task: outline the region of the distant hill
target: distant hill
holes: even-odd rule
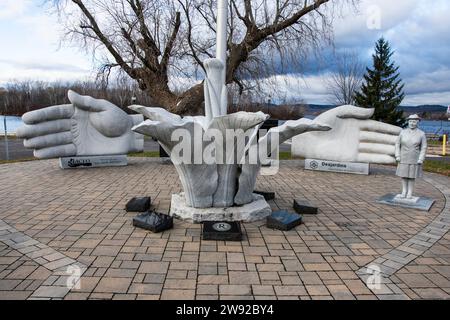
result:
[[[401,107],[399,108],[405,112],[414,112],[418,113],[425,112],[444,112],[444,114],[447,110],[447,106],[437,105],[420,105],[418,106],[399,106]],[[306,106],[308,110],[315,111],[322,111],[329,110],[336,107],[337,106],[331,105],[322,105],[312,104],[308,104],[306,105],[301,105],[304,107]]]
[[[421,105],[417,106],[400,106],[400,108],[404,113],[408,115],[413,114],[418,114],[426,118],[433,118],[441,116],[445,116],[447,110],[447,106],[437,105]],[[295,105],[304,109],[305,115],[317,115],[327,111],[336,107],[337,106],[331,105],[321,105],[311,104],[307,105]]]
[[[251,105],[246,105],[243,109],[239,109],[235,106],[229,110],[230,112],[243,111],[252,111],[250,112],[262,111],[270,114],[273,119],[284,120],[297,119],[303,116],[314,118],[322,113],[327,111],[336,107],[335,105],[301,104],[282,105],[268,104],[255,104]],[[446,112],[448,107],[440,105],[420,105],[418,106],[401,106],[400,109],[404,111],[405,115],[418,114],[425,119],[447,119]]]

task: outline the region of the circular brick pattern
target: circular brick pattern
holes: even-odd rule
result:
[[[378,294],[368,289],[361,274],[363,268],[383,257],[389,260],[390,254],[422,232],[446,211],[445,185],[449,185],[450,178],[427,174],[425,180],[418,181],[416,194],[436,199],[435,204],[429,213],[377,204],[376,200],[384,194],[399,192],[400,180],[393,175],[395,168],[376,166],[371,176],[360,176],[304,171],[299,161],[282,162],[278,175],[259,177],[257,190],[276,192],[276,199],[269,202],[274,210],[292,210],[293,199],[305,199],[319,208],[319,215],[304,217],[305,224],[289,232],[270,230],[262,222],[243,224],[244,241],[235,243],[201,241],[201,226],[177,221],[173,230],[159,234],[155,234],[134,228],[132,222],[133,214],[125,212],[125,204],[134,196],[151,196],[158,211],[168,213],[171,194],[180,192],[181,188],[175,168],[162,160],[131,158],[129,167],[62,171],[55,160],[0,165],[1,192],[0,217],[4,227],[0,226],[0,241],[5,242],[6,231],[15,233],[20,250],[11,242],[8,250],[15,250],[33,261],[37,268],[49,271],[48,278],[30,281],[30,274],[13,272],[21,266],[0,254],[0,297],[43,298],[159,299],[182,298],[262,298],[273,299],[291,297],[299,299],[324,298],[335,299],[395,297],[407,298],[436,297],[450,297],[449,255],[447,251],[437,258],[424,251],[426,258],[434,261],[428,270],[407,268],[425,258],[420,256],[397,267],[393,275],[388,275],[389,283],[383,292]],[[84,266],[80,289],[60,290],[63,275],[45,267],[49,261],[40,260],[25,249],[27,241],[60,254],[57,261],[75,262]],[[445,247],[449,236],[444,234],[433,242],[430,250]],[[416,270],[423,278],[418,288],[408,281]],[[48,266],[59,267],[59,262]]]

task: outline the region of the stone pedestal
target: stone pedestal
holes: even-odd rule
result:
[[[239,222],[205,222],[203,225],[203,230],[202,232],[203,240],[222,241],[242,241],[242,233],[241,228]]]
[[[321,160],[309,159],[305,159],[305,169],[308,170],[317,171],[332,172],[352,174],[366,175],[370,175],[370,165],[366,163],[346,162],[341,162]]]
[[[399,195],[391,194],[387,194],[379,199],[377,202],[388,205],[409,208],[414,209],[422,211],[429,211],[434,204],[435,200],[429,198],[423,197],[416,197],[409,199],[403,198]]]
[[[110,156],[94,156],[72,157],[59,158],[60,166],[63,169],[89,168],[104,167],[110,167],[125,166],[128,164],[126,155],[114,155]]]
[[[200,223],[208,221],[219,221],[232,222],[236,221],[247,222],[252,222],[262,220],[268,217],[272,212],[270,205],[266,201],[263,196],[254,194],[254,201],[251,203],[243,206],[239,206],[224,208],[201,208],[203,209],[187,207],[184,193],[179,194],[174,194],[172,197],[170,215],[178,219],[195,223]]]

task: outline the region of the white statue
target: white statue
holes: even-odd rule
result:
[[[130,130],[134,125],[143,121],[142,115],[128,115],[122,110],[110,102],[79,95],[69,90],[68,95],[71,104],[54,106],[26,113],[22,118],[25,125],[17,129],[17,136],[24,139],[24,147],[34,149],[34,157],[43,159],[63,157],[82,156],[125,155],[131,152],[138,152],[143,151],[144,137]]]
[[[408,118],[408,128],[401,131],[401,132],[396,142],[395,149],[395,155],[398,166],[396,175],[402,178],[402,185],[403,189],[402,194],[397,196],[396,199],[404,199],[413,201],[418,199],[413,197],[415,179],[422,177],[422,166],[425,160],[427,148],[427,141],[425,133],[417,128],[421,118],[417,115],[413,115]]]
[[[259,158],[253,163],[246,163],[242,161],[248,153],[249,149],[256,144],[257,132],[268,116],[261,112],[253,113],[243,112],[227,115],[226,59],[228,0],[219,0],[218,5],[216,58],[204,60],[204,65],[207,75],[204,83],[205,101],[205,116],[183,118],[159,108],[148,108],[141,106],[130,106],[132,110],[141,113],[150,120],[134,127],[134,131],[156,138],[171,157],[180,177],[183,187],[187,206],[195,208],[228,208],[237,205],[245,205],[254,201],[253,192],[261,163]],[[283,141],[303,132],[318,130],[330,130],[327,126],[305,119],[295,121],[290,121],[281,127],[272,129],[266,136],[260,139],[260,145],[279,137]],[[173,141],[172,136],[179,129],[184,129],[187,149],[192,150],[181,162],[177,153],[179,142]],[[227,137],[228,129],[241,130],[242,136],[246,133],[247,141],[235,142],[233,137]],[[203,157],[204,151],[209,149],[215,152],[215,160],[220,159],[225,161],[205,163]],[[228,158],[225,148],[230,145],[236,152],[232,158]],[[205,141],[201,137],[210,135],[214,131],[221,137]],[[195,164],[194,158],[200,155],[201,163]],[[274,142],[272,148],[278,147],[278,143]],[[196,142],[199,149],[195,149]]]
[[[319,123],[324,123],[332,128],[331,131],[306,133],[295,137],[292,142],[292,150],[293,156],[302,157],[309,159],[313,159],[344,162],[391,164],[395,164],[395,145],[397,138],[402,128],[369,119],[373,116],[374,109],[360,108],[350,105],[346,105],[328,111],[318,116],[315,121]]]
[[[160,108],[149,108],[142,106],[130,106],[131,109],[142,114],[149,119],[133,128],[136,132],[151,136],[156,139],[171,157],[180,177],[185,194],[187,205],[195,208],[228,207],[247,204],[253,201],[253,193],[260,166],[259,158],[254,164],[242,163],[243,153],[242,158],[226,159],[225,154],[225,148],[230,145],[237,150],[233,155],[239,154],[239,150],[248,150],[255,143],[257,132],[268,116],[261,112],[254,113],[242,112],[215,117],[209,122],[206,117],[181,117]],[[294,121],[289,121],[281,127],[271,129],[267,134],[259,140],[260,144],[273,146],[268,152],[275,150],[278,144],[273,145],[269,143],[275,135],[282,142],[299,133],[316,130],[330,130],[327,126],[305,119]],[[227,129],[237,130],[241,129],[250,139],[241,145],[236,145],[227,135]],[[216,155],[213,159],[224,159],[223,163],[205,163],[203,156],[207,149],[215,150]],[[218,131],[220,137],[212,141],[205,141],[202,137],[209,134],[213,128]],[[187,145],[186,150],[192,150],[191,154],[180,157],[176,148],[181,144]],[[173,139],[173,135],[180,129],[183,136],[183,143]],[[201,163],[195,165],[195,159],[198,155]]]

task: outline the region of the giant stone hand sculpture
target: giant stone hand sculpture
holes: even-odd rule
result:
[[[294,156],[302,157],[310,159],[314,159],[334,161],[388,164],[395,164],[395,145],[397,138],[401,132],[401,128],[391,125],[375,121],[370,119],[373,115],[374,109],[359,108],[354,106],[347,105],[336,108],[324,113],[316,118],[315,121],[329,125],[332,129],[326,132],[313,132],[300,135],[293,138],[292,145],[292,152]]]
[[[132,152],[138,152],[143,150],[143,136],[132,132],[131,129],[134,125],[143,121],[142,115],[128,115],[122,110],[110,102],[79,95],[69,90],[68,95],[71,104],[54,106],[34,111],[24,114],[22,118],[25,124],[17,130],[17,136],[24,139],[24,147],[34,149],[35,157],[43,159],[50,158],[80,156],[115,155],[122,155]]]
[[[194,208],[229,207],[236,205],[244,205],[253,201],[253,192],[261,163],[258,159],[256,164],[244,163],[241,158],[226,159],[224,149],[235,142],[227,138],[226,130],[240,130],[251,138],[242,145],[232,145],[238,150],[248,150],[256,137],[256,132],[268,116],[260,112],[254,113],[242,112],[216,117],[209,122],[206,117],[187,117],[183,118],[159,108],[149,108],[142,106],[131,106],[130,108],[150,119],[134,127],[133,130],[139,133],[151,136],[159,141],[162,146],[171,157],[180,177],[186,197],[187,205]],[[276,135],[282,142],[294,136],[303,132],[319,130],[330,130],[327,126],[305,119],[290,121],[283,126],[271,129],[267,134],[259,140],[259,144],[271,145],[270,154],[278,145],[267,143]],[[219,163],[205,163],[203,157],[204,151],[209,148],[215,150],[216,154],[215,159],[224,159]],[[180,144],[188,145],[185,150],[193,151],[188,156],[184,154],[181,158],[177,151]],[[182,144],[178,139],[174,139],[174,133],[181,128],[184,132]],[[213,141],[202,138],[211,134],[212,129],[219,133]],[[201,163],[195,164],[195,158],[199,154]],[[195,155],[195,143],[201,142]],[[200,135],[196,135],[195,131],[199,131]],[[246,156],[244,151],[241,156]],[[239,151],[232,154],[237,155]]]
[[[177,170],[184,189],[186,205],[191,208],[224,208],[225,210],[237,205],[241,206],[246,205],[254,201],[253,192],[261,162],[258,156],[254,163],[244,161],[255,146],[260,147],[268,144],[278,146],[277,140],[283,141],[303,132],[331,129],[325,125],[304,119],[296,121],[292,121],[281,127],[272,129],[267,135],[256,141],[257,132],[268,116],[261,112],[253,113],[243,112],[227,115],[227,95],[226,78],[227,16],[228,4],[227,0],[218,0],[217,35],[217,48],[216,58],[208,59],[204,62],[206,77],[204,83],[205,105],[205,116],[199,117],[187,117],[183,118],[158,108],[149,108],[141,106],[130,106],[131,109],[142,114],[149,119],[132,129],[136,132],[154,137],[170,155]],[[203,155],[214,153],[213,161],[206,160]],[[184,146],[183,156],[179,156],[180,146]],[[228,136],[231,129],[236,135]],[[194,161],[200,155],[200,163]],[[191,220],[201,221],[201,218],[195,219],[191,216]],[[178,138],[184,138],[181,143]],[[236,151],[229,154],[229,150]],[[270,212],[270,207],[266,204]]]

